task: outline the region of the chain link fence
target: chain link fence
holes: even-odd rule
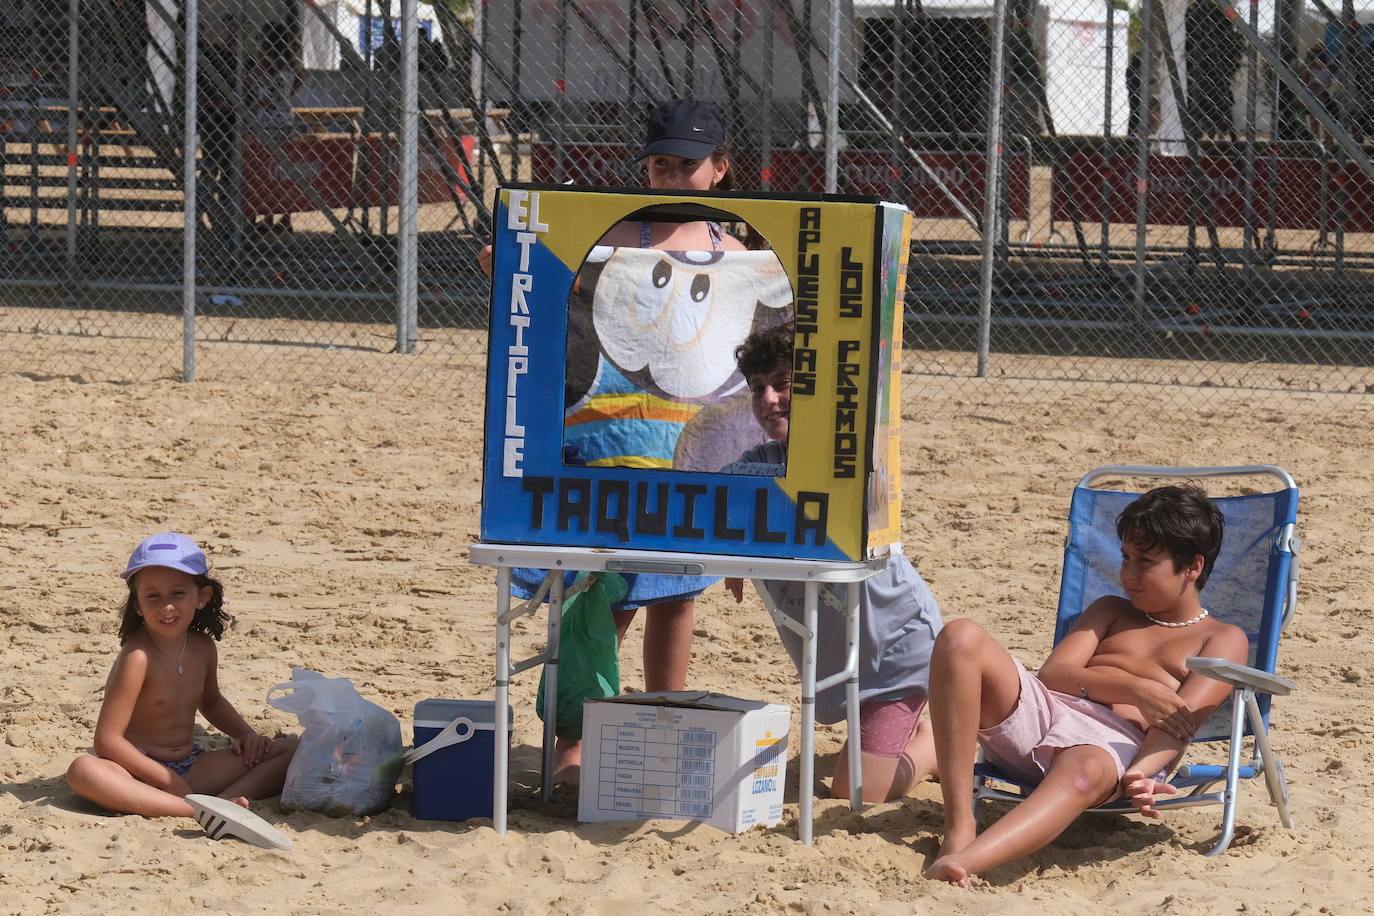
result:
[[[1260,0],[1235,9],[1212,0],[440,0],[12,0],[0,7],[0,341],[0,369],[121,381],[267,373],[300,381],[429,389],[475,382],[484,353],[486,283],[473,258],[488,236],[492,196],[508,180],[641,185],[632,157],[647,110],[666,97],[715,99],[726,114],[742,187],[874,195],[908,204],[916,216],[906,304],[906,358],[913,373],[1150,385],[1249,388],[1278,403],[1297,392],[1366,393],[1374,389],[1374,172],[1367,143],[1374,131],[1374,8],[1368,0]],[[187,128],[195,129],[197,154],[186,156]]]
[[[4,195],[0,333],[8,340],[0,366],[116,380],[251,373],[259,367],[307,382],[337,380],[360,371],[342,352],[378,357],[370,385],[419,384],[450,367],[471,368],[482,347],[467,330],[483,325],[486,288],[474,266],[475,241],[487,234],[485,201],[502,177],[493,171],[502,115],[476,106],[470,76],[471,30],[448,6],[410,5],[423,41],[403,45],[401,0],[200,0],[18,0],[0,7],[0,149]],[[90,360],[90,347],[70,348],[71,338],[103,344],[104,356]],[[187,159],[184,139],[194,128],[199,153]],[[401,119],[403,101],[417,117]]]

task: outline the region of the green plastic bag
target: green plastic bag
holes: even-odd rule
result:
[[[619,574],[606,572],[594,573],[581,572],[576,579],[574,585],[590,575],[594,580],[590,586],[564,602],[561,623],[555,728],[557,737],[574,740],[582,738],[583,701],[619,695],[620,686],[617,633],[610,605],[625,595],[628,586]],[[536,711],[540,718],[544,718],[545,675],[541,672],[536,701]]]

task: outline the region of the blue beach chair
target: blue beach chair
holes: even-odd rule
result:
[[[1226,519],[1222,550],[1203,592],[1203,602],[1215,617],[1243,628],[1250,640],[1249,667],[1221,659],[1189,658],[1189,669],[1232,685],[1232,695],[1200,729],[1193,742],[1230,741],[1225,764],[1184,764],[1169,780],[1181,793],[1157,798],[1157,809],[1220,804],[1224,811],[1220,839],[1207,856],[1223,853],[1232,839],[1238,804],[1238,781],[1263,774],[1270,798],[1284,827],[1293,828],[1282,762],[1272,753],[1268,732],[1271,697],[1287,695],[1296,685],[1275,675],[1279,637],[1295,610],[1298,570],[1295,525],[1299,490],[1285,470],[1272,466],[1189,468],[1106,466],[1091,471],[1077,484],[1072,497],[1054,642],[1064,638],[1086,607],[1103,594],[1119,594],[1120,543],[1115,533],[1115,518],[1138,494],[1117,487],[1154,478],[1183,478],[1201,481],[1213,477],[1250,477],[1281,485],[1276,491],[1213,498]],[[1008,778],[985,760],[976,765],[974,800],[976,813],[984,800],[1022,801],[1033,787]],[[1121,799],[1090,811],[1104,813],[1130,813],[1135,809]],[[1246,736],[1252,738],[1250,759],[1241,761]]]

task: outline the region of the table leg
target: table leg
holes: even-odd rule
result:
[[[859,810],[863,804],[863,794],[858,667],[857,662],[857,650],[859,643],[859,583],[849,583],[847,588],[846,627],[846,658],[848,662],[846,687],[849,787],[851,810]]]
[[[554,755],[556,746],[556,721],[558,692],[559,650],[561,635],[561,621],[564,587],[564,578],[561,569],[548,573],[552,578],[549,594],[548,611],[546,659],[544,670],[544,712],[543,739],[541,759],[541,801],[547,803],[552,800]]]
[[[494,739],[493,778],[493,828],[498,835],[504,835],[507,831],[509,723],[505,712],[509,704],[510,650],[510,568],[503,566],[497,568],[497,622],[496,631]]]
[[[814,734],[817,651],[815,636],[817,627],[818,585],[813,581],[806,581],[804,588],[804,625],[801,667],[802,688],[799,775],[799,837],[805,846],[813,843],[814,762]]]

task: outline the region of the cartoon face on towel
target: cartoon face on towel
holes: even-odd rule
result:
[[[731,252],[682,252],[617,248],[601,269],[592,303],[594,329],[604,355],[625,376],[647,390],[675,400],[711,400],[742,383],[735,370],[734,351],[760,319],[772,324],[759,310],[784,310],[792,301],[790,284],[775,254],[767,251]]]
[[[773,251],[674,252],[651,249],[595,247],[582,266],[569,306],[566,391],[565,445],[575,445],[576,454],[594,464],[673,467],[676,444],[682,429],[702,408],[747,395],[745,383],[735,368],[734,350],[753,330],[789,320],[792,312],[792,287],[780,262]],[[741,432],[757,438],[757,430],[744,425]],[[623,439],[611,447],[603,447],[606,441]]]

